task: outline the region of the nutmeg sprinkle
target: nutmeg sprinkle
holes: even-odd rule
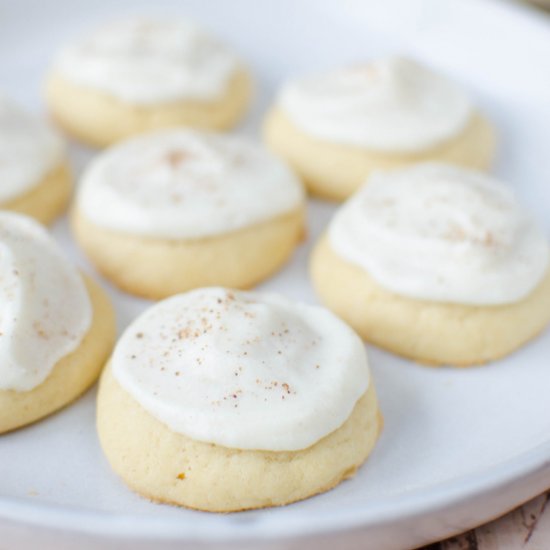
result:
[[[526,297],[540,283],[550,264],[550,256],[547,238],[517,199],[509,186],[483,173],[445,164],[423,163],[401,170],[373,174],[368,183],[341,208],[330,224],[328,232],[331,247],[338,256],[364,270],[381,286],[394,294],[419,300],[477,306],[502,305],[516,303]]]
[[[3,269],[0,316],[0,322],[2,326],[0,346],[0,390],[29,391],[44,382],[57,362],[75,350],[89,329],[92,318],[92,309],[88,293],[81,276],[76,269],[65,257],[45,228],[29,218],[10,212],[0,212],[0,257]]]
[[[301,209],[304,201],[304,192],[301,183],[288,167],[267,150],[253,141],[240,136],[216,135],[198,130],[182,129],[167,129],[130,140],[99,156],[84,174],[77,198],[78,207],[88,219],[101,227],[141,236],[174,239],[193,239],[221,235],[258,224]],[[102,207],[107,201],[113,206],[108,209]]]
[[[131,334],[144,333],[145,339],[122,337],[113,356],[113,371],[123,386],[131,392],[133,387],[144,398],[141,403],[182,433],[220,444],[246,448],[248,439],[254,440],[250,448],[264,448],[264,443],[258,442],[258,426],[277,435],[277,440],[283,441],[301,437],[300,429],[312,434],[309,424],[330,426],[338,416],[330,400],[338,401],[339,414],[353,403],[369,376],[362,358],[364,351],[362,343],[350,329],[328,312],[291,302],[280,297],[208,287],[170,298],[157,304],[135,322]],[[364,381],[346,389],[339,380],[341,369],[358,369],[354,353],[359,353],[359,367]],[[326,369],[310,368],[320,364],[321,360],[330,362],[336,368]],[[334,337],[340,342],[337,346],[329,344]],[[124,357],[136,356],[134,360],[125,362]],[[309,407],[315,407],[314,415],[307,412]],[[296,433],[295,421],[301,426]],[[149,398],[156,392],[155,401]],[[347,402],[340,401],[347,394]],[[212,438],[206,434],[217,434]]]

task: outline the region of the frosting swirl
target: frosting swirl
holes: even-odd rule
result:
[[[118,381],[147,411],[174,431],[195,439],[233,448],[281,451],[307,448],[342,425],[369,385],[369,370],[364,346],[357,335],[344,323],[325,309],[293,302],[276,295],[233,291],[212,287],[174,296],[153,306],[131,324],[118,342],[112,358],[113,374]]]
[[[31,219],[14,213],[0,212],[0,390],[29,391],[41,384],[48,376],[59,360],[76,349],[91,325],[92,308],[82,277],[63,255],[57,244],[42,226]]]
[[[223,96],[229,80],[240,66],[233,53],[191,22],[183,20],[159,20],[136,18],[114,22],[99,29],[82,40],[63,49],[54,61],[54,70],[67,80],[110,94],[121,100],[137,104],[150,104],[173,101],[182,99],[213,100]]]
[[[308,77],[290,82],[283,87],[278,99],[280,107],[296,126],[308,134],[326,141],[391,153],[406,153],[426,150],[454,137],[464,129],[471,117],[471,104],[465,94],[446,78],[411,60],[399,57],[391,57],[366,64]]]
[[[62,140],[54,131],[38,120],[27,114],[5,97],[0,96],[0,202],[5,203],[22,195],[34,187],[55,167],[63,161],[64,147]]]
[[[331,246],[342,258],[363,268],[382,286],[395,293],[418,299],[476,305],[496,305],[516,302],[528,295],[542,279],[548,268],[549,248],[546,238],[518,202],[510,188],[483,174],[452,166],[427,163],[399,171],[373,174],[365,186],[338,211],[328,229]]]
[[[102,227],[137,235],[165,238],[200,238],[229,232],[274,218],[294,210],[303,204],[304,193],[300,182],[288,168],[261,146],[245,138],[190,130],[168,130],[138,137],[110,149],[97,157],[84,175],[77,199],[78,208],[88,220]]]

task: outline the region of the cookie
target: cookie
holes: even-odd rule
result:
[[[428,364],[474,365],[484,363],[508,355],[540,333],[550,320],[550,279],[548,243],[542,233],[507,186],[480,173],[443,165],[427,164],[396,172],[375,174],[355,196],[342,206],[314,250],[311,261],[311,277],[321,300],[367,340],[400,355]]]
[[[43,228],[29,218],[17,214],[2,212],[0,216],[0,245],[2,261],[2,290],[0,297],[2,308],[0,351],[0,433],[15,429],[40,419],[63,407],[84,392],[98,377],[112,348],[115,336],[114,317],[110,301],[97,284],[87,277],[83,277],[64,257],[56,244]]]
[[[105,152],[94,160],[84,175],[72,215],[72,225],[76,239],[100,271],[117,286],[133,294],[157,299],[198,287],[216,285],[247,288],[268,277],[287,261],[304,234],[304,194],[300,181],[285,165],[256,143],[244,138],[192,130],[165,130],[131,139]]]
[[[59,136],[42,122],[26,113],[7,98],[0,96],[0,182],[0,208],[14,211],[31,216],[42,223],[49,224],[64,211],[68,203],[72,187],[69,167],[63,142]]]
[[[101,445],[114,471],[135,491],[152,500],[208,511],[227,512],[287,504],[330,489],[353,474],[371,452],[382,426],[364,347],[352,329],[322,308],[297,304],[281,297],[208,287],[173,297],[150,308],[124,332],[100,383],[97,424]]]
[[[240,120],[248,106],[252,90],[251,77],[242,63],[229,49],[191,22],[183,20],[160,20],[138,18],[114,22],[99,29],[75,43],[64,48],[54,60],[46,85],[46,96],[52,115],[59,125],[76,138],[93,146],[103,147],[133,135],[164,127],[187,126],[216,130],[229,129]]]
[[[265,118],[263,132],[267,145],[288,162],[302,178],[311,193],[326,199],[341,201],[352,195],[374,170],[400,169],[419,162],[434,161],[451,163],[477,169],[488,169],[494,155],[495,143],[494,131],[488,120],[473,107],[468,97],[454,84],[442,76],[415,62],[404,58],[386,58],[364,65],[346,68],[289,82],[282,87],[275,104]]]

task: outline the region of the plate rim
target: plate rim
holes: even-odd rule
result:
[[[312,522],[310,518],[285,518],[285,529],[282,533],[279,528],[280,520],[265,515],[258,521],[250,522],[217,524],[215,531],[201,523],[188,522],[179,524],[172,518],[150,518],[146,521],[135,521],[136,515],[113,512],[102,512],[43,502],[33,502],[28,499],[0,496],[0,519],[67,532],[115,538],[145,539],[163,541],[233,542],[257,540],[274,540],[279,538],[325,534],[340,531],[364,528],[418,516],[425,516],[446,507],[484,495],[507,484],[535,474],[538,470],[550,469],[550,440],[536,446],[529,451],[517,455],[473,474],[465,474],[449,480],[431,485],[428,496],[424,495],[419,506],[417,495],[409,494],[401,496],[398,501],[389,497],[377,505],[374,514],[369,508],[317,514],[317,521]]]

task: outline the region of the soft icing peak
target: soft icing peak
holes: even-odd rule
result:
[[[29,391],[43,382],[60,359],[76,349],[90,326],[92,314],[90,301],[81,276],[73,266],[65,259],[57,245],[42,226],[28,218],[17,214],[1,212],[0,220],[0,390]]]
[[[38,120],[24,112],[16,105],[0,94],[0,202],[5,203],[22,195],[41,182],[48,172],[61,162],[64,148],[62,140],[54,131]]]
[[[262,147],[245,138],[190,130],[169,130],[139,137],[119,145],[100,155],[85,174],[77,200],[79,209],[88,220],[102,227],[132,234],[164,238],[200,238],[225,233],[275,218],[300,207],[303,201],[303,190],[299,181],[287,167]]]
[[[293,303],[279,296],[226,290],[221,288],[206,288],[173,297],[157,304],[143,314],[128,328],[116,347],[112,361],[113,372],[118,381],[143,407],[173,430],[195,439],[234,448],[273,450],[294,450],[308,447],[337,428],[346,420],[358,399],[365,391],[369,381],[369,372],[364,346],[355,333],[329,312],[321,308]]]
[[[385,152],[411,152],[428,149],[459,134],[467,124],[471,116],[470,102],[464,93],[444,77],[409,59],[398,57],[390,57],[362,65],[342,69],[293,81],[284,86],[279,97],[279,105],[295,124],[305,132],[323,140]]]
[[[185,99],[208,100],[216,99],[225,93],[228,81],[239,65],[234,55],[212,37],[189,21],[181,20],[160,20],[136,18],[114,22],[99,29],[82,40],[62,50],[55,62],[55,70],[66,79],[110,94],[122,100],[138,104],[150,104]]]
[[[537,285],[548,268],[549,248],[545,237],[518,202],[511,189],[483,174],[451,166],[436,164],[422,164],[405,170],[374,174],[362,189],[340,209],[330,226],[329,233],[333,249],[344,258],[362,267],[383,286],[396,293],[427,300],[485,305],[511,303],[522,299]]]

